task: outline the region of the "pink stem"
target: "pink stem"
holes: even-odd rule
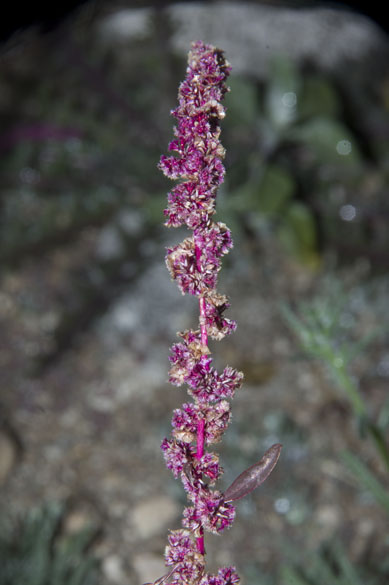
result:
[[[201,459],[204,454],[205,430],[205,421],[202,417],[197,424],[197,441],[196,458]],[[196,539],[196,543],[197,549],[201,555],[205,554],[204,534],[204,530],[202,526],[200,526],[200,535]]]
[[[205,299],[202,295],[199,299],[199,309],[200,317],[199,317],[201,337],[201,343],[206,349],[208,346],[208,338],[206,324],[206,304]],[[196,458],[200,459],[204,456],[205,433],[205,419],[199,419],[197,426],[197,441]],[[202,526],[199,527],[199,535],[196,539],[196,544],[198,552],[203,555],[205,554],[204,534],[204,530]],[[196,244],[195,249],[195,253],[198,272],[201,272],[201,260],[200,262],[201,252],[200,248]]]
[[[205,554],[204,535],[203,531],[203,527],[201,525],[200,530],[200,535],[196,540],[197,549],[200,554],[203,555]]]
[[[207,331],[206,326],[206,304],[204,296],[200,296],[199,301],[199,308],[200,316],[199,320],[200,322],[201,342],[204,347],[207,347],[208,341]],[[202,273],[201,260],[201,250],[199,246],[195,244],[195,255],[198,273]]]
[[[200,326],[201,338],[201,342],[204,347],[207,347],[208,343],[208,338],[206,324],[206,302],[204,297],[200,297],[199,301],[200,311]]]
[[[197,426],[197,443],[196,458],[199,459],[204,455],[205,431],[205,419],[199,419]],[[203,555],[205,554],[204,533],[202,525],[200,528],[200,536],[196,538],[196,543],[198,552]]]
[[[196,456],[197,460],[202,458],[204,454],[205,430],[205,420],[201,418],[198,422],[197,427],[197,447]]]

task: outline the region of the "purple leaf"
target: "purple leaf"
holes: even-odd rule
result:
[[[249,494],[266,480],[274,468],[279,458],[282,446],[281,444],[277,443],[270,447],[259,461],[241,473],[227,489],[224,494],[224,501],[228,502],[238,500]]]

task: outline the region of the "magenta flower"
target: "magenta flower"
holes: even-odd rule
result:
[[[217,454],[206,451],[204,446],[219,442],[230,421],[230,400],[241,385],[244,376],[229,365],[220,373],[213,367],[207,338],[220,339],[235,330],[236,324],[222,315],[229,305],[226,297],[216,292],[218,273],[221,267],[221,259],[232,247],[231,235],[225,224],[213,221],[218,186],[222,183],[225,171],[222,162],[224,151],[219,139],[220,131],[219,123],[225,114],[221,101],[227,90],[225,83],[230,68],[221,51],[198,41],[192,45],[186,79],[179,87],[179,105],[172,113],[177,120],[174,139],[169,145],[169,150],[175,152],[176,156],[161,156],[159,167],[167,177],[180,181],[168,195],[168,206],[165,212],[167,226],[177,227],[184,224],[194,233],[180,244],[167,250],[166,263],[172,278],[183,294],[190,294],[199,297],[199,329],[179,333],[181,341],[171,347],[169,381],[176,386],[186,385],[192,400],[174,410],[172,420],[172,439],[164,439],[161,446],[167,466],[176,478],[180,477],[191,505],[185,508],[182,521],[183,529],[171,532],[165,554],[166,564],[174,567],[167,578],[169,583],[184,585],[225,585],[238,583],[239,579],[233,567],[221,569],[217,575],[211,576],[205,571],[204,546],[204,531],[218,533],[231,526],[235,516],[235,509],[231,502],[225,502],[222,493],[211,488],[222,472]]]
[[[219,340],[236,330],[235,322],[224,317],[223,313],[229,306],[227,298],[216,291],[218,273],[221,267],[221,259],[232,247],[231,235],[225,224],[213,221],[217,190],[224,177],[223,157],[224,149],[219,141],[220,131],[219,123],[225,114],[221,101],[227,90],[225,82],[231,68],[220,50],[197,41],[190,52],[186,78],[179,88],[179,105],[172,113],[177,120],[174,139],[169,145],[169,150],[176,152],[177,156],[161,156],[159,167],[167,177],[180,181],[168,195],[168,206],[165,212],[167,227],[177,227],[184,224],[194,233],[177,246],[167,249],[166,262],[169,271],[182,293],[199,297],[199,328],[177,333],[181,340],[171,347],[169,381],[176,386],[186,385],[191,400],[173,411],[171,437],[163,440],[161,446],[166,464],[176,478],[180,478],[190,504],[183,510],[182,529],[171,531],[165,553],[165,562],[170,571],[153,585],[236,585],[241,581],[234,567],[222,567],[215,576],[206,572],[205,561],[204,532],[220,533],[231,526],[235,517],[234,501],[243,497],[261,484],[269,475],[277,462],[281,448],[280,444],[273,445],[265,454],[262,459],[240,474],[223,494],[213,487],[223,471],[217,454],[206,450],[206,446],[219,442],[231,419],[230,401],[242,383],[244,374],[227,365],[220,373],[213,366],[208,343],[209,338]]]

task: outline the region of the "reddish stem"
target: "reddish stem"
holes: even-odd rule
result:
[[[201,459],[204,454],[204,450],[205,434],[204,432],[205,428],[205,420],[201,418],[198,422],[197,427],[197,446],[196,457],[197,459]]]
[[[208,341],[207,331],[206,326],[206,304],[204,296],[200,296],[199,301],[199,307],[200,317],[199,317],[201,336],[201,342],[204,347],[207,347]],[[195,255],[198,273],[202,273],[201,258],[201,250],[199,246],[195,243]]]
[[[200,313],[200,317],[199,321],[200,321],[201,342],[204,347],[207,347],[208,343],[208,338],[206,324],[206,302],[204,297],[203,296],[199,298]]]
[[[204,454],[205,434],[205,419],[199,419],[197,426],[197,443],[196,458],[201,459]],[[203,555],[205,554],[204,533],[202,525],[199,531],[200,535],[196,539],[196,543],[198,552]]]
[[[201,337],[201,343],[204,348],[208,348],[208,338],[206,324],[206,304],[205,299],[202,295],[199,299],[199,317]],[[205,433],[205,419],[200,419],[197,425],[197,441],[196,458],[200,459],[204,456]],[[198,552],[203,555],[205,554],[204,534],[204,530],[202,526],[199,527],[199,535],[196,539],[196,544]],[[201,252],[200,248],[196,244],[195,249],[195,254],[198,272],[201,272],[201,260],[200,262]]]
[[[196,538],[196,543],[198,552],[202,555],[205,555],[204,534],[203,528],[201,525],[200,530],[200,536]]]

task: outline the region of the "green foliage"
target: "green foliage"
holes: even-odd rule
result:
[[[338,281],[330,279],[324,284],[322,293],[307,302],[299,302],[296,313],[284,305],[281,309],[286,320],[297,336],[305,352],[312,357],[320,359],[327,367],[340,387],[349,392],[349,396],[357,414],[361,414],[364,410],[359,397],[354,396],[355,392],[345,380],[346,371],[352,359],[371,341],[372,335],[355,344],[350,341],[350,333],[342,327],[341,313],[345,308],[347,298]]]
[[[382,483],[368,468],[361,460],[361,459],[347,451],[342,453],[342,458],[344,462],[353,474],[362,488],[370,492],[378,505],[380,505],[389,515],[389,493]]]
[[[295,121],[297,114],[296,106],[301,82],[300,76],[293,62],[282,56],[278,56],[273,60],[264,99],[264,112],[266,117],[276,132],[280,132],[289,126]]]
[[[64,516],[64,507],[56,502],[31,510],[21,521],[18,526],[8,526],[8,530],[3,528],[0,537],[0,585],[95,585],[97,581],[97,561],[90,552],[89,548],[96,534],[95,528],[88,527],[78,532],[69,534],[61,534],[61,526]]]
[[[330,119],[337,118],[340,114],[341,110],[340,99],[332,83],[327,79],[317,74],[311,74],[310,76],[306,76],[303,81],[303,87],[299,104],[299,109],[301,120],[312,118],[323,117]]]
[[[299,562],[287,564],[282,568],[280,585],[321,585],[325,583],[327,585],[382,585],[389,576],[388,569],[384,564],[367,569],[360,567],[356,567],[350,560],[344,548],[340,542],[336,541],[322,547],[320,550],[308,553],[298,554]],[[293,554],[296,558],[297,553]]]
[[[383,405],[382,414],[376,421],[372,421],[368,406],[351,371],[351,366],[355,356],[366,350],[370,342],[386,333],[385,324],[359,340],[352,337],[356,322],[347,311],[352,293],[347,294],[337,279],[329,279],[323,288],[323,292],[307,302],[299,304],[296,313],[286,306],[282,307],[285,319],[298,338],[304,352],[325,364],[337,386],[342,390],[352,406],[352,410],[358,425],[361,438],[369,437],[384,465],[389,471],[389,449],[386,439],[386,433],[388,422],[388,401]],[[323,550],[315,551],[285,566],[282,571],[282,585],[320,585],[324,582],[328,585],[380,585],[389,579],[389,567],[383,563],[373,566],[357,567],[350,560],[340,542],[325,546]],[[357,481],[362,492],[369,492],[385,513],[389,513],[389,492],[380,478],[357,456],[345,450],[340,457]]]
[[[300,125],[289,132],[289,138],[293,139],[302,143],[315,154],[316,162],[322,165],[329,165],[335,169],[339,166],[346,179],[349,167],[353,169],[358,169],[361,159],[355,138],[345,124],[337,120],[322,116],[318,116],[300,124]]]
[[[264,170],[262,178],[259,185],[259,191],[256,198],[256,203],[258,211],[262,214],[269,215],[274,215],[281,214],[289,201],[292,197],[295,189],[295,185],[292,177],[289,172],[278,165],[272,164],[268,164]]]
[[[103,226],[123,207],[134,209],[155,226],[158,220],[148,213],[149,203],[155,207],[155,199],[164,200],[164,185],[157,171],[150,175],[150,169],[155,167],[160,153],[154,135],[163,132],[155,104],[155,94],[164,94],[155,84],[164,82],[156,74],[161,68],[159,51],[155,47],[153,31],[143,47],[137,42],[128,48],[132,55],[112,55],[92,33],[85,39],[77,39],[73,29],[54,50],[46,48],[44,38],[36,40],[36,51],[23,53],[23,67],[19,69],[18,57],[8,59],[0,84],[5,96],[0,105],[0,118],[2,133],[0,170],[2,177],[0,228],[0,260],[3,266],[9,266],[78,237],[85,228]],[[44,66],[38,68],[34,59],[39,58],[40,52],[44,54]],[[64,69],[62,62],[64,58],[70,61]]]
[[[230,90],[226,98],[228,102],[228,124],[235,127],[240,126],[244,126],[255,125],[258,113],[258,101],[256,89],[253,82],[244,78],[233,75],[229,79],[228,83]]]
[[[284,244],[285,249],[289,250],[307,266],[315,269],[319,260],[316,251],[316,228],[314,219],[312,214],[308,207],[300,202],[294,201],[288,208],[284,216],[284,220],[279,227],[277,232],[281,242]]]
[[[342,326],[342,314],[345,309],[347,297],[337,280],[329,280],[325,291],[309,302],[299,304],[296,314],[286,306],[281,307],[286,320],[299,339],[302,347],[307,354],[320,360],[327,368],[336,384],[346,395],[351,405],[358,424],[361,437],[368,435],[374,443],[378,453],[389,470],[389,448],[386,442],[384,430],[379,421],[374,423],[370,418],[369,410],[359,389],[358,383],[352,375],[350,369],[353,359],[364,350],[373,339],[385,331],[380,327],[356,341],[352,342],[350,331],[346,332]]]
[[[387,182],[385,156],[378,157],[373,163],[367,151],[375,146],[361,140],[357,132],[363,112],[359,112],[361,100],[354,104],[349,94],[339,91],[338,86],[330,77],[318,72],[301,70],[286,56],[279,55],[270,62],[268,76],[261,84],[244,77],[231,76],[232,92],[226,95],[227,116],[224,125],[227,133],[228,195],[223,203],[223,213],[236,231],[237,217],[260,237],[273,232],[278,237],[285,250],[308,267],[317,268],[320,262],[320,246],[334,245],[342,254],[345,247],[348,254],[362,247],[375,259],[371,242],[377,240],[375,247],[382,253],[385,249],[378,217],[371,208],[372,197],[385,208],[386,201],[379,187]],[[354,205],[355,215],[350,218],[341,213],[342,205]],[[346,241],[339,240],[340,228],[347,234]],[[370,242],[365,238],[368,231]],[[371,185],[366,188],[365,181]]]

